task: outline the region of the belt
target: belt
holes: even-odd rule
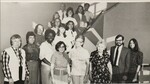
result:
[[[54,68],[54,75],[67,75],[68,73],[67,74],[67,69],[65,68]]]

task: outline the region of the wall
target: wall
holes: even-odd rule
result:
[[[117,35],[117,34],[121,34],[125,36],[125,46],[127,46],[129,39],[133,38],[133,37],[137,39],[138,40],[141,51],[144,53],[144,63],[150,63],[150,57],[149,59],[150,51],[149,53],[150,49],[149,45],[150,43],[150,12],[149,7],[150,9],[150,3],[120,3],[119,5],[115,7],[111,10],[105,14],[104,21],[104,25],[103,34],[104,38],[106,38]],[[114,45],[114,42],[112,42],[108,44],[110,48],[110,46]]]

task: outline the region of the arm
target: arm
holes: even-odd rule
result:
[[[44,57],[41,61],[45,63],[50,66],[51,66],[51,63],[45,58]]]
[[[9,66],[10,56],[6,53],[8,52],[4,51],[2,53],[2,60],[3,68],[4,76],[8,79],[10,84],[12,83],[13,84],[13,81],[11,73]]]

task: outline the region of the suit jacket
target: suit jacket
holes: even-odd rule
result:
[[[129,70],[130,62],[130,50],[128,48],[124,47],[122,47],[122,49],[119,60],[118,66],[119,68],[118,67],[119,71],[119,72],[112,73],[115,74],[115,73],[122,74],[127,74]],[[115,65],[113,63],[114,56],[115,48],[117,46],[112,46],[114,47],[111,47],[110,54],[110,60],[112,65],[112,69]]]

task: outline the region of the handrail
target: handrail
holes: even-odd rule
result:
[[[101,14],[98,14],[94,21],[93,20],[92,24],[85,29],[82,34],[85,34],[91,27],[92,25],[93,27],[93,25],[102,14],[105,13],[105,14],[110,10],[118,5],[120,3],[115,3],[115,4],[108,8],[105,9],[107,10],[103,10],[99,13]]]

